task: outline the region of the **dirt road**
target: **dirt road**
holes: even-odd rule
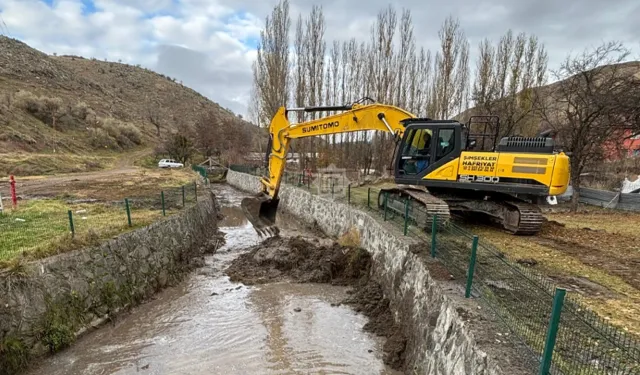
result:
[[[111,194],[123,190],[132,190],[125,187],[133,187],[144,190],[145,183],[157,189],[158,184],[187,181],[192,173],[185,170],[174,170],[170,171],[158,170],[148,170],[135,166],[134,162],[151,154],[152,150],[146,149],[131,153],[123,154],[117,161],[111,169],[101,171],[45,176],[16,177],[16,188],[18,196],[24,199],[35,197],[53,197],[72,194],[80,198],[87,197],[98,199],[120,199],[119,194]],[[10,192],[9,178],[0,178],[0,192],[4,199],[8,199]]]

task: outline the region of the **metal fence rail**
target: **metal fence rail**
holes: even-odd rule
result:
[[[540,374],[640,374],[640,340],[608,323],[571,296],[564,298],[564,292],[547,278],[516,263],[497,248],[479,239],[471,233],[452,222],[437,223],[434,231],[433,220],[422,205],[412,201],[380,196],[380,190],[347,187],[344,195],[334,195],[334,199],[376,213],[382,220],[395,225],[407,235],[422,241],[427,251],[441,262],[455,279],[466,282],[466,293],[488,307],[519,340],[526,345],[526,354],[540,363]],[[302,178],[289,175],[283,182],[314,192]],[[236,171],[247,173],[247,169],[231,167]],[[249,172],[256,175],[258,170],[254,169]]]
[[[619,210],[640,212],[640,193],[625,193],[582,187],[580,190],[579,202],[585,204],[591,205],[599,207]],[[565,201],[570,199],[572,190],[560,197],[560,199]]]

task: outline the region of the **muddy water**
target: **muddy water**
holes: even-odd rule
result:
[[[246,248],[259,242],[254,230],[244,217],[239,207],[242,194],[226,186],[218,186],[216,192],[220,200],[225,218],[220,224],[222,231],[226,233],[226,245],[215,255],[208,258],[205,266],[177,287],[168,289],[118,321],[84,337],[71,348],[45,361],[30,374],[199,374],[398,374],[382,365],[381,340],[361,331],[367,319],[344,307],[330,306],[345,297],[345,289],[324,285],[278,283],[251,287],[231,283],[223,272],[227,265]],[[309,235],[289,223],[284,223],[283,235]]]

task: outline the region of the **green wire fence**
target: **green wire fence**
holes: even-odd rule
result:
[[[190,183],[183,186],[159,189],[156,195],[132,196],[118,201],[104,202],[87,201],[82,203],[68,202],[61,199],[45,199],[21,201],[16,209],[5,209],[0,215],[0,265],[22,256],[34,258],[44,257],[95,243],[129,230],[145,226],[164,217],[178,212],[193,205],[197,202],[199,191],[196,183]]]

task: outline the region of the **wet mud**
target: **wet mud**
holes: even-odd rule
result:
[[[404,371],[406,339],[400,326],[396,324],[389,307],[389,300],[384,297],[381,286],[370,276],[371,256],[365,249],[342,246],[335,242],[322,241],[318,239],[307,239],[297,236],[289,238],[273,237],[253,247],[249,251],[235,259],[227,270],[230,280],[249,285],[263,284],[277,282],[312,283],[326,283],[334,285],[350,286],[349,295],[334,306],[348,306],[367,317],[368,321],[362,328],[366,331],[386,339],[383,348],[383,359],[385,364],[398,371]]]
[[[371,264],[370,255],[364,249],[343,247],[336,243],[326,244],[321,244],[319,240],[312,242],[299,236],[289,238],[271,237],[236,259],[226,271],[232,281],[241,282],[248,285],[287,280],[302,283],[330,283],[334,285],[350,285],[368,277]]]

